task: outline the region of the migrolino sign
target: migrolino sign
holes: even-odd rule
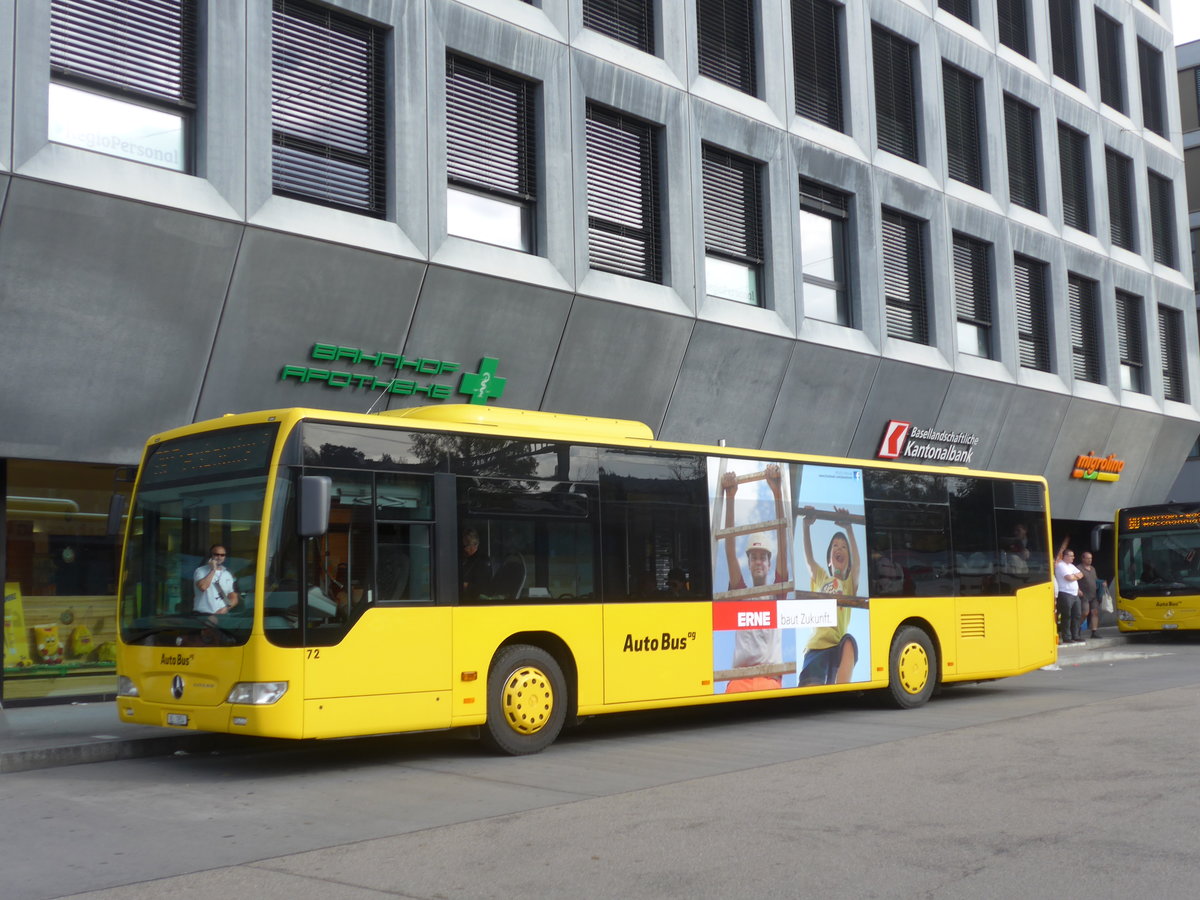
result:
[[[1125,465],[1125,461],[1118,459],[1112,454],[1105,458],[1097,457],[1093,451],[1089,451],[1087,455],[1080,455],[1076,457],[1071,477],[1078,479],[1112,482],[1118,481]]]
[[[891,419],[887,424],[877,454],[878,459],[919,459],[943,462],[971,464],[974,448],[979,444],[979,438],[975,434],[953,431],[942,431],[926,428],[914,427],[912,423]]]
[[[280,381],[296,380],[302,383],[320,382],[330,388],[372,391],[401,395],[423,394],[432,400],[447,400],[455,393],[467,395],[471,404],[483,404],[502,395],[507,378],[497,376],[498,358],[482,357],[477,372],[462,372],[456,386],[451,382],[433,380],[440,376],[450,376],[462,369],[461,363],[421,357],[409,358],[403,354],[384,351],[370,352],[361,349],[317,342],[313,346],[310,357],[316,361],[368,367],[371,371],[363,372],[295,365],[282,366]]]

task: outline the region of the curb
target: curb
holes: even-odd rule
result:
[[[80,764],[170,755],[175,752],[204,753],[242,749],[254,746],[254,739],[211,733],[199,733],[192,735],[181,735],[91,742],[60,746],[11,750],[0,753],[0,774],[5,774]]]

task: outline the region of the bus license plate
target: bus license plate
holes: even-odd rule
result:
[[[188,724],[189,718],[187,714],[171,713],[167,715],[167,725],[174,726],[185,726]]]

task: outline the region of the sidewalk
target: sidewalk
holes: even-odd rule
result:
[[[119,721],[114,700],[31,707],[0,708],[0,774],[76,764],[165,755],[181,750],[200,753],[246,745],[246,737],[127,724]]]
[[[180,751],[201,753],[244,746],[262,740],[240,736],[135,725],[119,721],[114,700],[33,707],[0,708],[0,774],[76,764],[165,755]],[[1063,646],[1059,648],[1060,663],[1077,664],[1090,651],[1124,643],[1114,625],[1100,628],[1101,638],[1087,640],[1085,646]]]

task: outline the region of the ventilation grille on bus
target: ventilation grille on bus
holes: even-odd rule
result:
[[[1043,493],[1041,484],[1026,482],[1013,482],[1014,508],[1024,510],[1035,510],[1039,511],[1043,509]]]
[[[982,613],[974,613],[972,614],[964,614],[960,620],[960,637],[966,639],[982,639],[986,637],[985,615]]]

